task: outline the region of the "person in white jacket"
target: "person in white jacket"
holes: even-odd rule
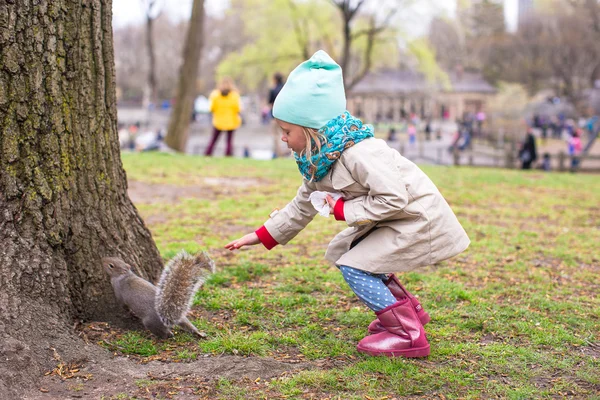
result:
[[[330,213],[349,226],[331,241],[325,257],[337,266],[353,291],[378,316],[368,327],[369,335],[359,342],[357,350],[366,354],[411,357],[429,356],[430,349],[423,326],[431,319],[416,298],[402,286],[395,273],[433,264],[461,253],[470,243],[469,238],[445,200],[431,180],[414,164],[389,147],[383,140],[374,138],[372,126],[364,124],[345,110],[346,104],[341,68],[322,50],[293,70],[275,102],[272,112],[283,132],[282,139],[294,153],[298,167],[304,178],[295,198],[282,210],[273,212],[261,228],[224,246],[230,250],[261,243],[268,249],[289,242],[318,214],[310,199],[310,194],[317,191],[340,194],[338,200],[326,194]]]

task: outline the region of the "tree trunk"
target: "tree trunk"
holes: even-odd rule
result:
[[[165,142],[168,146],[180,152],[184,152],[187,142],[189,127],[191,119],[194,97],[196,93],[196,81],[203,42],[204,8],[204,0],[193,0],[192,14],[184,48],[183,59],[183,63],[180,74],[174,108],[170,118],[168,131]]]
[[[362,4],[362,1],[355,5],[355,8],[352,8],[349,0],[337,1],[332,1],[338,9],[342,19],[342,26],[343,30],[342,35],[342,51],[339,64],[344,74],[344,84],[347,89],[349,79],[349,72],[347,68],[349,64],[351,48],[352,36],[351,23],[356,13]]]
[[[600,80],[600,63],[593,68],[593,69],[590,75],[590,79],[589,84],[591,88],[597,87],[596,86],[596,81],[599,80]]]
[[[345,77],[349,72],[347,69],[349,62],[350,58],[351,40],[352,42],[351,34],[350,21],[344,14],[343,31],[343,44],[342,55],[340,65]],[[349,79],[345,79],[346,83]]]
[[[72,354],[84,345],[72,332],[73,319],[106,319],[119,313],[110,284],[101,267],[100,257],[117,254],[137,267],[137,273],[154,281],[161,269],[161,258],[150,234],[127,195],[126,176],[121,163],[117,127],[111,0],[51,1],[20,0],[16,1],[0,1],[0,159],[0,377],[0,393],[6,393],[10,387],[31,385],[41,372],[54,366],[49,348]]]
[[[158,106],[157,86],[156,75],[156,59],[154,50],[153,29],[153,24],[154,20],[148,13],[146,24],[146,40],[147,48],[149,59],[149,72],[148,79],[149,93],[149,97],[150,103],[154,104],[155,110]]]

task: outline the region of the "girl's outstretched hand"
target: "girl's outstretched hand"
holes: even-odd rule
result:
[[[256,233],[252,233],[248,234],[239,239],[233,241],[224,246],[226,247],[225,248],[232,251],[236,249],[240,249],[241,247],[251,245],[255,245],[260,243],[260,241]]]
[[[327,194],[326,196],[326,200],[330,208],[330,214],[334,214],[334,210],[336,202],[331,195]]]

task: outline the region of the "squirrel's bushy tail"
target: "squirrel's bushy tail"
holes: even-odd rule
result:
[[[188,312],[191,306],[195,293],[206,280],[209,275],[215,271],[214,261],[203,251],[195,255],[191,255],[183,250],[166,264],[157,287],[156,304],[156,310],[162,321],[167,327],[171,327],[178,323]]]

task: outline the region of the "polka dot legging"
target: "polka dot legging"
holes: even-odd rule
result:
[[[392,294],[383,281],[388,277],[384,274],[374,274],[343,265],[339,267],[345,280],[357,296],[372,310],[376,312],[381,310],[397,302],[396,298]]]

